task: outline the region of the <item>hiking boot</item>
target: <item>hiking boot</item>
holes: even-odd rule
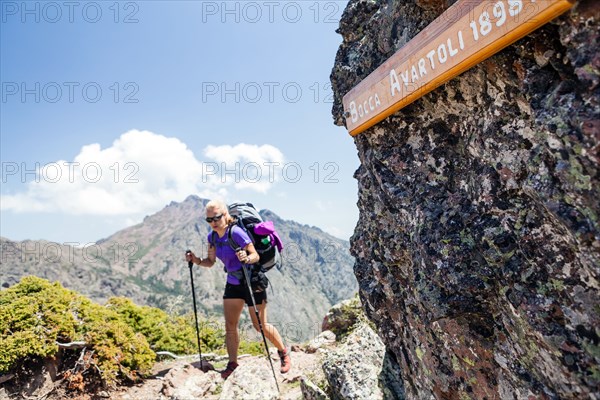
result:
[[[286,349],[285,348],[282,352],[278,350],[278,354],[280,358],[281,367],[280,372],[282,373],[286,373],[290,370],[291,366],[291,358],[289,353],[291,353]]]
[[[233,372],[238,366],[238,364],[234,362],[228,362],[227,366],[225,370],[221,372],[221,375],[222,379],[226,380]]]

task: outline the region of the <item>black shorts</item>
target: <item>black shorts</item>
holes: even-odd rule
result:
[[[241,299],[245,300],[246,305],[251,306],[253,305],[251,296],[250,296],[247,285],[239,284],[241,285],[234,285],[227,282],[224,294],[222,299]],[[254,298],[257,305],[262,304],[263,302],[267,303],[267,294],[266,290],[259,292],[254,292]]]

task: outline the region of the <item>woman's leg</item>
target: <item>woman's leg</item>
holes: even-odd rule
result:
[[[285,350],[285,346],[281,337],[277,329],[272,325],[267,323],[267,315],[266,308],[267,302],[262,303],[257,305],[259,311],[259,315],[262,325],[265,336],[279,351]],[[258,322],[256,318],[256,314],[253,306],[248,306],[248,311],[251,317],[254,328],[260,333],[260,328]]]
[[[277,329],[271,324],[267,323],[266,302],[257,305],[260,319],[265,336],[271,343],[277,347],[281,365],[280,373],[287,373],[291,367],[291,359],[289,354]],[[258,331],[260,331],[260,327],[257,320],[255,311],[253,307],[249,306],[248,310],[251,316],[254,327]]]
[[[238,323],[244,306],[244,299],[224,299],[223,302],[225,322],[226,337],[225,339],[229,360],[231,362],[237,363],[237,358],[239,343]]]

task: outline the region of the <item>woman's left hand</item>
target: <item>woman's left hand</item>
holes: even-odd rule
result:
[[[236,254],[240,262],[248,264],[250,260],[250,258],[246,251],[244,250],[239,250]]]

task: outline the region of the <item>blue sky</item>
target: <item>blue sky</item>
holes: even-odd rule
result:
[[[112,2],[15,2],[2,0],[1,5],[0,45],[2,190],[0,235],[14,240],[43,239],[60,242],[90,243],[143,219],[173,201],[183,201],[188,195],[250,201],[260,208],[269,208],[284,218],[319,227],[346,240],[352,233],[359,213],[356,208],[357,186],[352,176],[359,164],[354,143],[344,128],[332,125],[330,74],[341,38],[335,31],[347,1],[312,2],[158,1]]]

